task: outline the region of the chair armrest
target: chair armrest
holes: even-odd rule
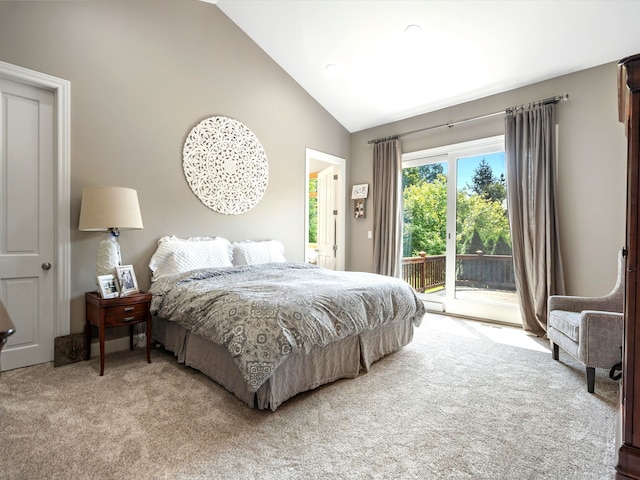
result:
[[[548,297],[548,311],[559,310],[578,312],[586,310],[592,310],[610,312],[622,312],[623,306],[620,302],[622,297],[610,295],[598,297],[566,296],[557,295]]]
[[[587,366],[597,367],[610,368],[621,360],[621,348],[623,340],[623,328],[624,321],[622,313],[601,311],[586,310],[582,312],[579,330],[579,348]]]

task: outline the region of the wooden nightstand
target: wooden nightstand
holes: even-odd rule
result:
[[[86,321],[85,332],[87,344],[87,361],[90,357],[91,324],[96,325],[99,330],[100,362],[100,377],[104,372],[104,355],[105,331],[106,327],[129,326],[130,340],[130,349],[133,350],[133,326],[138,323],[147,321],[146,344],[147,362],[151,364],[150,355],[150,350],[152,331],[152,324],[150,311],[151,293],[144,293],[132,294],[124,297],[104,299],[96,292],[86,292],[85,296],[86,310]]]

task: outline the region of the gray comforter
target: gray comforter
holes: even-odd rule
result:
[[[152,284],[150,291],[153,295],[151,307],[153,314],[178,323],[193,333],[227,348],[252,391],[256,391],[292,352],[308,353],[312,347],[324,345],[396,320],[410,318],[418,327],[426,310],[411,287],[400,279],[362,272],[336,272],[304,263],[273,263],[261,265],[203,269],[161,278]]]

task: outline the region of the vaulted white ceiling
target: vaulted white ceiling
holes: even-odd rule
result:
[[[640,0],[504,0],[500,1],[468,0],[424,1],[410,0],[218,0],[217,6],[351,133],[450,106],[617,60],[640,52]],[[404,33],[409,25],[420,25],[421,33],[415,38]],[[331,75],[326,68],[330,64],[337,65],[338,71]]]

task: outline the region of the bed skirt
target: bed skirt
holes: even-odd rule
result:
[[[354,378],[362,371],[367,372],[373,363],[383,357],[397,351],[412,340],[414,325],[411,319],[394,322],[330,344],[312,349],[308,355],[300,354],[292,354],[276,369],[271,377],[255,392],[250,391],[234,361],[226,349],[186,330],[180,325],[154,316],[153,335],[154,340],[176,355],[179,362],[198,370],[224,387],[252,408],[276,410],[283,402],[297,394],[343,378]]]

